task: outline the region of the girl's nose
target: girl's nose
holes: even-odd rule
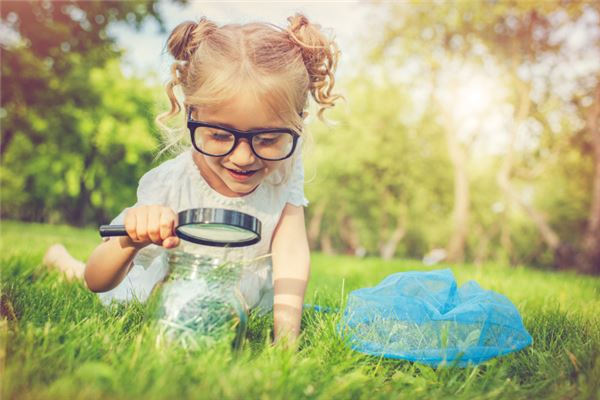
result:
[[[253,164],[256,160],[255,156],[253,152],[249,143],[245,139],[241,139],[238,143],[236,147],[230,155],[230,161],[239,166],[245,166]]]

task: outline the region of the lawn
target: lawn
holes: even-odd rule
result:
[[[152,315],[142,303],[106,308],[80,283],[69,283],[58,274],[40,265],[45,248],[55,242],[62,242],[76,257],[85,258],[100,240],[94,230],[3,221],[1,227],[0,257],[1,261],[2,318],[0,322],[0,361],[4,360],[2,375],[2,395],[7,399],[195,398],[366,398],[370,399],[407,398],[600,398],[600,278],[561,272],[546,272],[527,267],[452,265],[425,266],[414,260],[383,261],[377,258],[359,258],[312,254],[312,276],[305,302],[336,308],[342,304],[351,290],[376,284],[393,272],[451,267],[460,284],[473,279],[483,287],[507,295],[522,314],[525,326],[533,337],[533,346],[474,367],[433,369],[421,364],[362,355],[347,348],[336,332],[340,312],[322,313],[306,309],[303,316],[303,331],[298,352],[270,346],[271,318],[251,315],[246,344],[240,353],[232,351],[229,343],[219,342],[213,347],[189,352],[176,348],[156,348],[152,329]]]

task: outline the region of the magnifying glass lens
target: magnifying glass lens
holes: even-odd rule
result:
[[[256,238],[258,236],[254,232],[244,229],[229,225],[212,223],[214,224],[189,224],[177,227],[178,232],[182,233],[189,237],[192,237],[198,240],[227,243],[235,243],[246,242]]]

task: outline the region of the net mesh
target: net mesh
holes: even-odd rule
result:
[[[532,343],[532,339],[523,324],[519,312],[507,297],[491,291],[482,289],[475,281],[469,281],[459,288],[450,269],[429,272],[407,272],[390,275],[373,288],[363,288],[351,292],[340,325],[343,334],[353,349],[367,354],[416,361],[434,366],[447,365],[466,366],[470,364],[477,364],[494,357],[518,350]]]

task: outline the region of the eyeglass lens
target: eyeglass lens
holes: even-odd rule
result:
[[[275,160],[287,157],[291,152],[293,148],[293,136],[287,132],[271,132],[267,133],[260,133],[253,136],[251,146],[256,154],[261,158]],[[235,143],[235,137],[231,132],[210,127],[196,127],[194,134],[194,138],[197,146],[205,153],[215,156],[225,155],[231,151]]]

